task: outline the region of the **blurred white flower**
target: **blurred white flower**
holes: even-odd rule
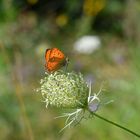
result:
[[[84,36],[82,37],[75,42],[74,46],[74,50],[80,53],[90,54],[100,47],[101,43],[101,41],[99,37],[97,36]]]

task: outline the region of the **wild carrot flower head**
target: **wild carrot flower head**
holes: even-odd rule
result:
[[[71,113],[63,113],[65,114],[56,118],[63,117],[67,117],[65,124],[65,126],[62,130],[69,126],[77,124],[86,116],[88,112],[89,116],[91,115],[91,112],[94,112],[98,110],[98,108],[100,100],[98,97],[98,96],[101,91],[101,89],[98,94],[91,95],[91,84],[90,86],[85,82],[82,74],[80,73],[70,72],[70,73],[62,71],[57,71],[51,74],[45,73],[45,78],[40,80],[41,88],[37,91],[40,91],[44,100],[45,103],[46,101],[46,107],[48,107],[48,105],[55,107],[64,108],[70,108],[75,109],[75,111]]]
[[[41,93],[42,95],[45,100],[47,106],[50,105],[50,106],[68,108],[83,108],[88,105],[87,104],[88,93],[89,89],[86,83],[83,78],[82,74],[79,73],[77,74],[74,72],[67,73],[62,71],[57,71],[51,74],[45,74],[45,78],[41,80],[40,85],[41,83],[41,89],[40,87]]]

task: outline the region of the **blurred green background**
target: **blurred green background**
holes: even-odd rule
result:
[[[98,92],[98,91],[102,83],[104,89],[105,89],[101,95],[104,102],[114,99],[114,102],[102,107],[97,113],[120,124],[140,134],[140,49],[140,0],[53,0],[0,0],[0,140],[77,140],[77,138],[81,140],[137,140],[138,138],[103,121],[95,118],[84,121],[82,124],[58,134],[59,130],[64,126],[65,119],[60,119],[54,120],[53,118],[60,115],[63,111],[63,109],[45,108],[45,103],[42,102],[41,95],[36,93],[35,89],[39,87],[39,80],[44,77],[45,68],[44,67],[45,62],[44,55],[46,48],[56,47],[62,50],[69,57],[70,61],[68,71],[79,71],[84,74],[85,79],[92,80],[92,92]],[[90,53],[75,51],[75,42],[82,37],[87,35],[98,37],[98,41],[100,41],[100,46],[96,46],[94,51]]]

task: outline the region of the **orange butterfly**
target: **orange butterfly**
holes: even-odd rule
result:
[[[64,52],[62,52],[57,48],[53,48],[51,49],[47,49],[45,53],[46,64],[45,65],[46,69],[48,72],[52,72],[56,71],[62,67],[63,66],[67,65],[68,63],[68,58],[62,53]]]

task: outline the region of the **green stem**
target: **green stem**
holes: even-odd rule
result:
[[[120,125],[116,123],[105,118],[93,112],[91,112],[92,114],[98,118],[99,118],[107,122],[120,128],[136,136],[140,138],[140,134],[138,134],[129,129],[127,129],[127,128]]]

